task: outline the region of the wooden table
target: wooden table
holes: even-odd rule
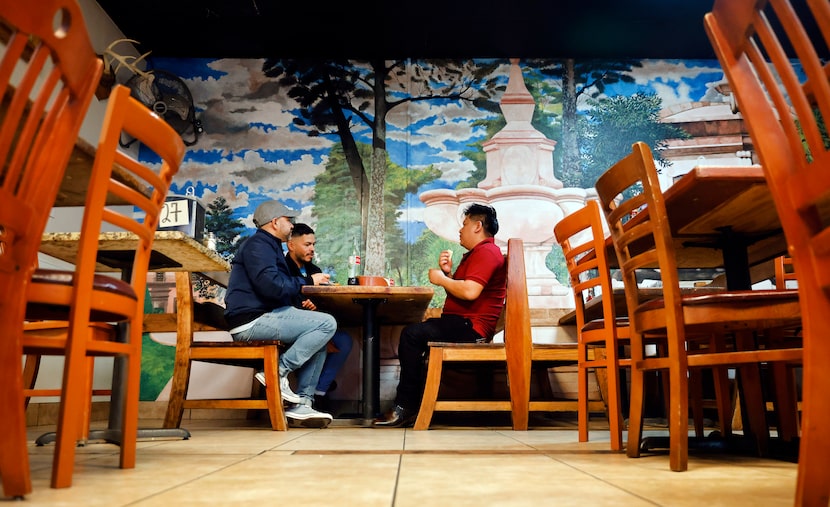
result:
[[[680,178],[664,192],[665,203],[674,241],[678,268],[725,268],[728,289],[733,290],[751,288],[752,283],[768,278],[772,275],[772,260],[786,252],[786,241],[761,166],[697,166]],[[609,263],[616,268],[617,260],[610,237],[606,241],[609,249]],[[630,222],[637,223],[636,215]]]
[[[231,265],[218,254],[180,231],[156,231],[148,271],[176,271],[177,290],[186,289],[178,293],[192,294],[190,272],[200,272],[217,281],[226,280]],[[100,248],[97,269],[102,272],[124,272],[138,244],[135,234],[124,232],[101,233],[99,240]],[[90,440],[103,440],[115,443],[120,443],[121,389],[117,389],[125,372],[126,362],[116,357],[113,372],[113,385],[108,426],[106,430],[90,430]],[[76,264],[80,232],[66,233],[47,233],[43,235],[40,252],[72,264]],[[184,428],[155,428],[151,429],[139,429],[138,438],[180,437],[189,439],[190,433]],[[193,322],[183,322],[177,311],[175,326],[164,330],[165,322],[153,323],[155,331],[193,332]],[[41,445],[54,440],[54,433],[48,433],[38,438],[37,443]],[[144,319],[158,318],[164,320],[166,315],[150,315]],[[192,299],[177,302],[181,305],[192,305]]]
[[[380,325],[398,325],[422,321],[426,310],[434,294],[432,287],[380,286],[360,286],[356,285],[334,286],[306,285],[302,290],[317,306],[318,310],[333,315],[341,325],[362,325],[363,347],[363,409],[362,414],[365,423],[369,423],[379,415]]]
[[[156,231],[149,267],[149,271],[225,272],[230,270],[230,264],[217,253],[180,231]],[[122,270],[127,260],[127,254],[132,254],[138,246],[138,239],[134,234],[125,232],[101,233],[99,240],[100,253],[96,270],[103,272],[117,272]],[[80,237],[80,232],[44,233],[40,248],[40,252],[75,265]]]

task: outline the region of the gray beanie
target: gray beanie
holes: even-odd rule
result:
[[[274,200],[262,202],[256,209],[253,218],[254,225],[259,228],[272,220],[283,216],[290,217],[295,217],[299,216],[299,212],[287,207],[278,201]]]

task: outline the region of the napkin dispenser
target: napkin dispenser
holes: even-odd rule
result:
[[[205,230],[205,207],[197,197],[196,199],[192,187],[187,190],[186,195],[182,196],[178,195],[168,195],[160,215],[158,231],[181,231],[193,238],[201,242],[204,236]]]

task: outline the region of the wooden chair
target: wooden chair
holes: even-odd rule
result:
[[[164,424],[164,428],[180,428],[184,409],[225,409],[268,410],[272,430],[287,431],[287,424],[282,403],[278,380],[278,366],[279,350],[282,345],[279,341],[236,342],[232,341],[200,341],[194,340],[194,306],[190,304],[192,297],[189,273],[176,273],[178,325],[173,379]],[[259,383],[254,379],[250,398],[200,399],[187,399],[193,361],[199,361],[264,370],[266,379],[273,379],[265,384],[265,400],[259,396]],[[209,330],[203,324],[209,324],[212,329],[228,331],[228,327],[223,317],[223,308],[212,303],[207,303],[195,307],[202,311],[200,329]],[[161,329],[146,328],[147,332]]]
[[[610,271],[606,255],[605,238],[601,216],[597,202],[592,200],[587,202],[585,207],[575,211],[562,219],[554,228],[554,234],[563,251],[572,289],[574,293],[578,339],[578,437],[580,442],[588,442],[589,430],[588,384],[589,373],[599,368],[605,368],[607,387],[606,403],[610,434],[610,446],[613,451],[623,450],[622,439],[623,418],[621,404],[620,368],[630,366],[630,358],[619,358],[620,343],[627,343],[629,335],[628,318],[616,316]],[[586,321],[586,305],[591,298],[601,294],[605,296],[601,298],[602,318]],[[597,347],[604,348],[604,353],[591,358],[588,351]]]
[[[704,22],[710,40],[735,97],[761,163],[787,240],[789,254],[796,269],[802,314],[804,351],[801,430],[798,477],[795,501],[796,505],[826,505],[830,499],[830,426],[830,402],[827,397],[830,387],[830,372],[826,363],[830,353],[830,341],[825,337],[830,325],[830,234],[827,227],[828,193],[830,189],[830,161],[826,127],[830,112],[830,85],[826,60],[817,51],[825,51],[830,34],[830,4],[825,1],[808,0],[798,12],[785,0],[765,2],[744,0],[732,1],[715,0],[712,12],[706,14]],[[821,36],[812,41],[805,26],[816,27]],[[792,48],[788,55],[781,47]]]
[[[523,244],[522,239],[512,238],[508,240],[507,262],[507,285],[505,307],[504,343],[473,343],[429,342],[430,349],[425,389],[414,430],[428,430],[434,411],[511,411],[513,430],[524,430],[528,429],[531,365],[531,329],[525,270]],[[444,362],[461,363],[493,363],[498,367],[506,369],[510,400],[438,400]]]
[[[131,96],[128,88],[116,85],[110,96],[86,198],[75,271],[36,270],[27,294],[27,319],[64,320],[68,323],[67,333],[56,336],[24,336],[23,353],[65,356],[61,397],[51,484],[55,488],[69,487],[72,482],[76,441],[84,421],[82,415],[90,397],[89,356],[111,356],[126,363],[126,372],[121,384],[112,388],[121,390],[123,401],[120,434],[120,468],[135,468],[142,333],[146,279],[154,237],[169,186],[183,159],[185,150],[181,137],[161,118]],[[99,257],[99,239],[104,227],[118,231],[105,234],[132,234],[137,238],[138,246],[135,251],[120,252],[124,280],[96,274]],[[143,149],[153,151],[162,161],[156,171],[119,151],[119,140],[123,133],[140,140]],[[118,331],[102,339],[100,334],[91,332],[91,323],[111,321]],[[129,174],[134,184],[128,185],[112,174],[116,163]],[[105,204],[115,197],[122,204],[115,206]],[[136,207],[144,213],[140,218],[135,211]]]
[[[728,291],[702,295],[681,294],[672,235],[653,158],[647,145],[638,141],[632,147],[632,152],[600,176],[596,183],[597,194],[608,223],[624,282],[630,324],[631,360],[631,391],[627,453],[631,457],[639,457],[642,436],[644,373],[649,370],[666,370],[669,378],[669,412],[670,468],[675,471],[686,471],[688,456],[689,370],[717,366],[739,366],[743,398],[748,406],[760,408],[761,420],[757,418],[758,410],[749,411],[750,426],[758,440],[759,452],[764,452],[763,432],[767,431],[757,365],[762,362],[800,360],[802,348],[770,349],[755,348],[753,332],[798,325],[801,311],[795,291],[766,290]],[[661,272],[663,297],[643,302],[635,271],[643,268],[657,268]],[[654,334],[667,336],[666,356],[644,357],[644,340]]]
[[[5,0],[0,3],[0,19],[7,37],[0,67],[0,160],[0,311],[0,411],[3,415],[3,430],[0,434],[0,474],[5,496],[20,497],[31,492],[21,368],[22,349],[20,340],[25,310],[25,291],[36,265],[38,247],[80,128],[103,70],[103,64],[92,48],[80,9],[73,0],[43,0],[35,9],[28,3]]]

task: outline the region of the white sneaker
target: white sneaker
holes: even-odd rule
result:
[[[264,371],[258,371],[260,372],[256,372],[254,376],[257,381],[264,387],[266,386],[266,381]]]
[[[301,426],[308,427],[317,427],[322,428],[327,426],[334,419],[330,414],[316,411],[310,406],[301,403],[292,406],[285,410],[285,414],[289,421],[293,420],[298,421]]]
[[[287,376],[283,377],[280,377],[280,386],[281,398],[290,403],[300,404],[303,400],[296,394],[292,391]]]

